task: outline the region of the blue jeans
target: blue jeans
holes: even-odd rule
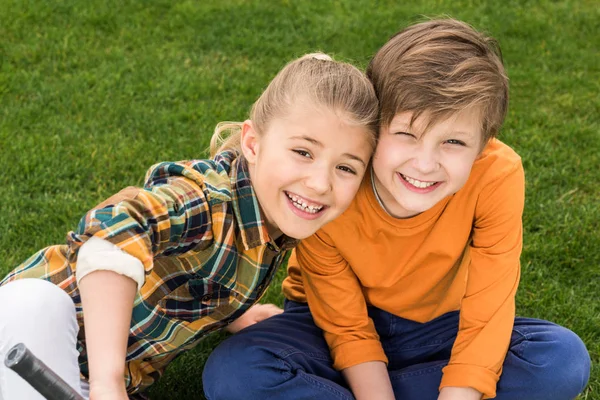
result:
[[[333,369],[330,354],[321,330],[314,323],[307,304],[288,301],[285,306],[285,312],[248,328],[227,339],[214,350],[206,363],[203,376],[205,394],[208,400],[249,400],[354,399],[340,372]],[[585,346],[579,337],[568,329],[545,321],[525,318],[516,318],[509,350],[503,365],[503,372],[497,386],[497,399],[532,400],[566,400],[575,398],[586,386],[590,372],[590,358]],[[447,364],[457,332],[459,316],[458,312],[452,312],[426,323],[419,323],[398,317],[371,306],[368,313],[374,322],[389,362],[388,369],[396,399],[436,400],[442,375],[442,368]]]

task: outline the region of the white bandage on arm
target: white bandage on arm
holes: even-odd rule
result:
[[[99,270],[106,270],[115,272],[133,279],[137,283],[138,292],[143,285],[145,278],[145,274],[142,262],[138,259],[127,253],[108,241],[97,237],[90,237],[81,247],[78,253],[78,257],[76,271],[76,277],[78,285],[83,277],[92,272]]]

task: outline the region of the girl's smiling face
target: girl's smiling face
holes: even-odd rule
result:
[[[387,212],[398,218],[408,218],[428,210],[444,198],[457,192],[467,181],[474,163],[483,147],[479,113],[468,109],[430,126],[424,133],[427,123],[427,115],[422,115],[411,125],[412,112],[407,112],[396,114],[389,126],[380,128],[380,136],[373,160],[374,183],[378,194]]]
[[[248,163],[252,183],[272,237],[276,237],[283,233],[293,238],[304,239],[338,216],[350,205],[359,187],[372,153],[371,134],[365,127],[353,123],[342,113],[337,113],[324,107],[297,105],[285,117],[272,119],[263,134],[258,134],[254,129],[251,121],[245,121],[242,131],[242,150]]]

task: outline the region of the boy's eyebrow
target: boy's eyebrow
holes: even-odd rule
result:
[[[289,139],[296,139],[305,140],[321,148],[325,147],[322,143],[315,139],[305,135],[301,135],[299,136],[293,136]],[[359,157],[355,155],[348,153],[344,153],[343,156],[345,156],[351,159],[358,161],[366,167],[366,163]]]
[[[474,136],[472,132],[460,131],[452,131],[447,134],[449,135],[457,135],[471,136],[469,137]]]
[[[420,132],[415,132],[414,128],[411,127],[407,124],[402,123],[392,127],[395,129],[389,129],[392,131],[399,132],[414,133],[418,133]],[[464,131],[459,131],[452,131],[444,133],[445,136],[458,135],[460,135],[470,137],[476,137],[477,135],[472,132]]]

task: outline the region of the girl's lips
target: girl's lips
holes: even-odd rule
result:
[[[292,192],[286,191],[284,191],[287,196],[291,199],[296,202],[313,208],[317,208],[324,207],[325,205],[304,197]]]
[[[284,192],[284,196],[287,201],[288,206],[293,213],[299,217],[308,220],[313,220],[319,218],[324,212],[328,207],[322,204],[313,202],[307,203],[307,206],[319,207],[321,208],[317,210],[313,208],[312,213],[309,208],[299,208],[298,203],[293,200],[290,196],[295,196],[296,199],[302,199],[306,201],[306,199],[289,192]]]
[[[441,184],[443,182],[439,181],[427,187],[423,188],[421,188],[416,186],[407,181],[401,173],[397,173],[397,175],[399,179],[404,185],[407,189],[413,192],[422,194],[431,192],[438,188]]]

